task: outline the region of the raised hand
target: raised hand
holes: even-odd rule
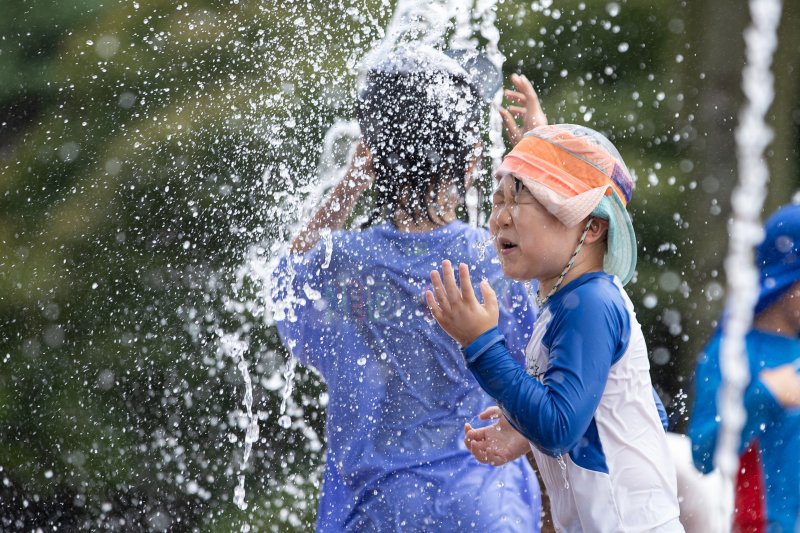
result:
[[[538,126],[547,125],[547,119],[542,109],[538,96],[531,83],[524,75],[513,74],[510,79],[516,90],[505,89],[504,93],[505,97],[518,105],[509,105],[507,109],[501,106],[500,111],[510,144],[514,147],[522,138],[526,132]],[[517,123],[518,117],[522,117],[522,126]]]
[[[472,428],[470,424],[465,424],[465,435],[464,442],[467,448],[480,463],[500,466],[516,459],[530,450],[530,444],[522,435],[512,428],[498,407],[491,407],[478,415],[481,420],[497,419],[496,423],[490,426],[477,429]]]
[[[345,179],[349,180],[352,185],[358,192],[362,192],[368,189],[372,184],[375,178],[374,171],[372,165],[372,157],[370,152],[363,139],[359,139],[354,151]]]
[[[779,403],[785,408],[796,408],[800,407],[800,363],[796,362],[782,365],[772,369],[766,369],[759,372],[759,378],[770,391]]]
[[[370,151],[361,138],[355,148],[348,169],[306,225],[294,237],[290,246],[291,253],[303,254],[309,251],[319,242],[323,231],[329,231],[341,229],[354,208],[358,200],[366,190],[370,188],[375,178]]]
[[[425,295],[427,303],[434,317],[444,330],[463,347],[467,346],[483,333],[498,325],[499,311],[496,295],[487,280],[481,281],[480,288],[485,303],[481,304],[476,298],[470,278],[468,266],[462,262],[459,266],[459,278],[461,282],[461,289],[457,284],[451,262],[445,259],[442,263],[442,278],[436,270],[430,272],[434,291],[427,290]]]

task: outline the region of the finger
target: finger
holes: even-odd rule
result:
[[[527,109],[523,107],[517,106],[509,106],[506,108],[513,116],[520,117],[518,116],[522,116],[524,117],[527,112]]]
[[[536,97],[536,93],[530,80],[523,74],[521,75],[517,75],[512,77],[511,81],[514,86],[518,92],[528,99]]]
[[[442,275],[444,283],[444,287],[451,306],[461,302],[461,294],[455,279],[455,274],[451,262],[445,259],[442,263]]]
[[[491,317],[496,318],[499,316],[499,309],[496,294],[487,280],[483,280],[480,285],[481,291],[484,301],[483,305]]]
[[[525,106],[527,110],[525,125],[528,130],[538,126],[547,125],[547,119],[542,109],[540,100],[535,90],[530,82],[524,76],[524,86],[521,90],[526,97],[526,101]]]
[[[526,95],[521,92],[508,89],[504,89],[504,97],[507,99],[512,101],[516,103],[525,105],[527,100]]]
[[[507,133],[509,141],[512,146],[517,144],[520,138],[519,128],[513,116],[509,111],[504,108],[500,108],[500,112],[504,127]]]
[[[517,94],[517,101],[529,101],[534,100],[538,101],[538,96],[532,84],[525,75],[512,75],[511,81],[517,91],[508,91]]]
[[[432,314],[438,322],[442,314],[442,311],[435,298],[433,293],[429,289],[425,294],[426,301]]]
[[[461,286],[461,294],[462,298],[465,303],[477,303],[477,299],[474,292],[469,273],[469,268],[465,263],[459,263],[459,279]]]
[[[473,439],[465,439],[465,443],[467,447],[470,452],[479,462],[484,463],[488,463],[489,461],[488,446],[485,445],[485,443],[477,442]]]
[[[484,428],[473,428],[470,425],[470,430],[466,434],[467,438],[474,443],[477,443],[486,440],[485,432],[481,430]]]
[[[488,420],[498,418],[500,417],[501,413],[500,409],[496,405],[488,408],[482,412],[478,415],[479,419],[484,420]]]
[[[450,304],[438,271],[434,270],[430,275],[436,301],[441,312],[446,313],[450,312]]]
[[[478,461],[484,464],[494,465],[495,461],[493,456],[492,451],[489,447],[485,446],[478,445],[473,447],[472,452]]]

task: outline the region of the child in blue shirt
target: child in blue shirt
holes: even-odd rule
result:
[[[538,279],[540,312],[526,351],[526,369],[519,368],[510,357],[503,332],[499,331],[496,296],[488,282],[479,283],[484,301],[481,305],[472,289],[470,267],[459,264],[460,288],[449,260],[442,263],[442,274],[431,272],[433,290],[425,294],[436,321],[461,345],[468,367],[484,389],[496,400],[503,417],[494,427],[467,430],[466,442],[477,459],[497,465],[531,449],[547,489],[555,528],[560,531],[681,531],[674,470],[652,391],[646,345],[631,302],[622,287],[633,276],[636,260],[636,239],[625,206],[632,193],[632,178],[615,148],[601,134],[579,125],[556,125],[533,128],[505,158],[497,174],[490,228],[506,276],[519,280]]]
[[[369,68],[359,98],[359,120],[363,136],[351,168],[292,243],[291,253],[282,259],[277,270],[277,299],[285,304],[285,319],[276,322],[282,339],[299,361],[316,369],[327,383],[326,463],[317,519],[318,532],[490,531],[495,532],[538,531],[541,511],[538,482],[523,458],[497,470],[476,461],[462,442],[463,423],[493,404],[466,369],[457,344],[443,332],[430,327],[430,315],[422,295],[430,270],[445,256],[471,263],[475,275],[488,280],[500,294],[500,312],[510,348],[522,358],[525,337],[536,314],[523,285],[503,279],[493,248],[484,249],[489,238],[487,230],[471,227],[456,218],[480,143],[485,102],[479,85],[464,64],[426,47],[416,46],[396,51]],[[366,228],[359,231],[342,229],[358,198],[371,187],[376,204]],[[323,230],[334,230],[328,239],[320,239]]]
[[[788,205],[776,212],[765,224],[765,238],[756,251],[757,264],[760,270],[761,289],[752,328],[745,339],[751,379],[744,396],[747,419],[742,433],[740,471],[737,479],[734,524],[738,531],[759,532],[796,532],[800,526],[800,381],[800,236],[800,205]],[[722,335],[718,332],[700,355],[695,375],[696,393],[689,429],[694,463],[704,473],[712,472],[719,425],[717,395],[721,380],[719,352]]]

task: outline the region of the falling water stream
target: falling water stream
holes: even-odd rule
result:
[[[733,213],[729,228],[730,242],[725,264],[728,288],[727,313],[721,347],[722,386],[719,394],[720,416],[720,428],[715,457],[716,466],[722,474],[723,491],[721,515],[730,517],[733,509],[731,504],[739,461],[740,436],[746,416],[743,404],[744,391],[750,378],[745,350],[745,337],[752,324],[753,310],[758,298],[758,271],[754,265],[753,250],[762,237],[763,232],[759,219],[767,190],[768,168],[764,159],[765,150],[772,139],[772,132],[766,122],[766,116],[774,97],[773,76],[770,69],[777,42],[777,31],[781,13],[781,0],[749,0],[752,24],[745,33],[747,64],[743,71],[742,87],[747,101],[740,113],[736,136],[739,183],[732,196]]]

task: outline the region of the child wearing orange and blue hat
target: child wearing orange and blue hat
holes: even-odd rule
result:
[[[619,153],[605,137],[589,128],[565,124],[537,127],[529,132],[505,158],[497,173],[490,227],[505,275],[517,280],[537,279],[540,312],[526,350],[526,369],[515,366],[499,330],[495,293],[484,280],[479,284],[485,302],[481,305],[473,291],[467,264],[459,265],[460,288],[450,262],[442,262],[442,274],[431,272],[433,290],[425,294],[435,320],[462,346],[467,365],[483,389],[498,402],[500,422],[487,428],[467,430],[465,441],[477,460],[499,465],[531,449],[549,494],[554,525],[559,531],[681,531],[674,469],[652,391],[646,345],[631,302],[622,286],[633,277],[636,263],[636,238],[626,206],[631,197],[634,182]]]

